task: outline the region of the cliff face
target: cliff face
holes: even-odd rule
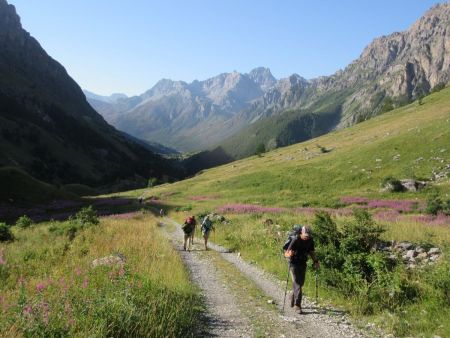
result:
[[[4,0],[0,1],[0,165],[21,167],[38,178],[55,183],[81,182],[96,185],[136,175],[148,176],[151,172],[156,176],[173,173],[167,162],[126,138],[119,132],[109,125],[104,120],[87,102],[85,96],[80,88],[61,65],[50,57],[33,37],[23,29],[14,7]]]
[[[331,76],[319,78],[304,82],[302,86],[293,86],[287,90],[276,86],[265,94],[264,98],[257,103],[255,111],[263,112],[269,110],[277,112],[286,108],[285,98],[290,96],[289,108],[306,108],[313,107],[317,102],[334,93],[345,91],[347,96],[341,106],[342,114],[342,119],[339,126],[351,125],[361,118],[366,118],[378,114],[384,99],[388,97],[394,100],[402,101],[414,99],[421,95],[429,93],[432,88],[441,83],[448,83],[450,79],[450,3],[436,5],[431,9],[405,32],[400,32],[378,38],[365,48],[360,57],[345,68]]]

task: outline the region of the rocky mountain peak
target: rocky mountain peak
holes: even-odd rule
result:
[[[269,68],[261,67],[257,67],[249,72],[249,77],[256,83],[260,86],[263,91],[265,91],[276,84],[276,79],[272,74]]]

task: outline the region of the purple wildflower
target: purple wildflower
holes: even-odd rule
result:
[[[45,283],[41,282],[36,285],[36,290],[37,292],[41,292],[47,288],[45,287],[47,287]]]
[[[28,305],[24,307],[22,312],[24,315],[29,316],[32,314],[32,310],[33,310],[31,305]]]
[[[348,196],[344,196],[340,198],[341,203],[348,205],[353,204],[367,204],[369,201],[369,199],[364,197]]]
[[[398,211],[394,210],[386,210],[384,211],[379,211],[374,214],[374,217],[376,220],[388,222],[396,222],[400,219],[400,215]]]
[[[42,313],[42,317],[44,325],[48,326],[49,320],[50,308],[48,303],[44,302],[41,303]]]
[[[88,287],[89,280],[86,276],[83,281],[82,287],[85,289]]]
[[[228,204],[223,206],[222,206],[217,209],[219,213],[235,213],[240,214],[251,213],[249,214],[256,213],[277,213],[286,212],[287,210],[286,208],[274,207],[265,207],[257,205],[247,204]]]

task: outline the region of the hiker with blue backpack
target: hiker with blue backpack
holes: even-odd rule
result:
[[[203,220],[201,224],[201,229],[204,240],[205,248],[205,250],[208,250],[207,244],[210,232],[213,230],[215,231],[214,227],[209,215],[206,215]]]
[[[301,305],[302,299],[302,290],[305,280],[307,265],[308,255],[311,257],[314,263],[314,268],[318,269],[320,265],[318,260],[315,255],[314,248],[314,241],[311,232],[310,227],[306,226],[294,226],[294,230],[290,234],[288,239],[283,248],[285,251],[284,255],[289,260],[289,273],[290,273],[293,285],[293,293],[291,297],[291,307],[294,307],[297,313],[303,314]]]

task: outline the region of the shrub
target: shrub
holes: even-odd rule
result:
[[[156,186],[158,183],[158,179],[155,177],[151,177],[153,178],[149,178],[148,183],[148,187],[150,188]]]
[[[0,242],[12,241],[14,238],[12,234],[9,226],[5,223],[0,222]]]
[[[88,207],[82,208],[75,216],[75,220],[83,227],[85,227],[93,225],[97,225],[99,224],[99,220],[96,211],[90,206]]]
[[[256,155],[260,156],[264,153],[266,152],[265,144],[261,143],[257,146],[255,153]]]
[[[24,215],[17,220],[16,225],[17,226],[21,228],[26,228],[30,227],[33,223],[33,222],[28,216]]]
[[[438,194],[433,194],[427,199],[426,213],[434,215],[436,215],[440,212],[444,213],[445,214],[450,214],[450,200],[445,201],[445,202],[440,198]]]
[[[69,240],[73,240],[75,237],[77,232],[81,229],[89,227],[95,225],[99,225],[99,220],[96,211],[90,206],[81,209],[75,216],[71,216],[65,224],[62,230],[68,236]],[[53,231],[53,229],[49,228],[49,231]],[[56,234],[60,231],[56,230]]]

